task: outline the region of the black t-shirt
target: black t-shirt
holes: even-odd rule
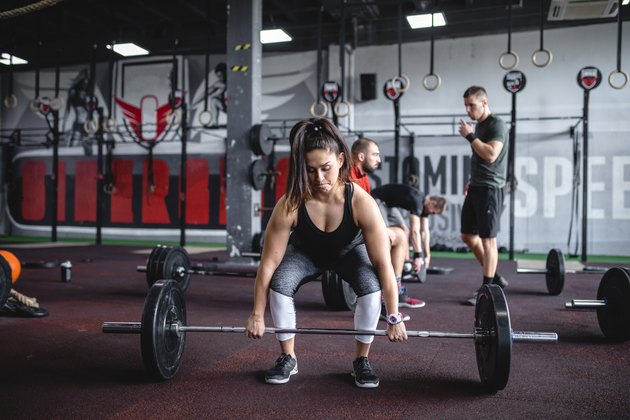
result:
[[[389,207],[397,207],[407,210],[412,214],[422,217],[426,217],[428,216],[424,211],[424,202],[426,194],[420,191],[416,188],[406,184],[387,184],[374,189],[373,188],[371,195],[375,198],[382,200]]]
[[[503,187],[506,182],[507,162],[508,148],[507,135],[508,131],[505,122],[500,118],[491,113],[484,121],[477,124],[475,130],[475,136],[486,144],[490,141],[499,141],[504,144],[502,150],[496,160],[492,163],[488,163],[480,158],[473,152],[471,160],[471,170],[470,185],[475,186]]]

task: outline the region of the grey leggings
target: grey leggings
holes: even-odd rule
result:
[[[377,275],[369,260],[365,244],[360,244],[341,257],[324,265],[318,265],[308,256],[290,244],[283,259],[272,277],[270,288],[270,310],[276,328],[289,329],[296,329],[296,314],[293,297],[301,285],[313,280],[326,269],[334,270],[342,278],[350,284],[358,297],[354,317],[354,325],[356,330],[372,330],[376,329],[380,315],[381,303],[380,283]],[[355,339],[367,345],[373,341],[374,336],[368,335],[355,335]],[[294,334],[277,334],[277,339],[282,342],[293,338]]]
[[[329,269],[334,271],[350,285],[359,297],[381,290],[379,279],[369,259],[365,245],[361,244],[352,249],[344,255],[324,264],[318,264],[308,255],[289,243],[284,257],[274,273],[271,280],[270,289],[288,297],[293,297],[301,285],[313,280],[325,270]]]

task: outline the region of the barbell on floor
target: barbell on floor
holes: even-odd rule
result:
[[[186,324],[186,309],[183,291],[175,280],[160,280],[151,287],[145,301],[141,322],[104,322],[101,329],[105,333],[118,333],[141,334],[141,351],[144,365],[154,379],[163,380],[172,378],[178,371],[182,362],[186,333],[195,332],[244,333],[244,327],[208,326],[190,326]],[[476,304],[474,329],[472,333],[458,333],[431,331],[407,331],[408,337],[466,338],[474,341],[478,369],[482,385],[490,391],[502,390],[506,385],[509,378],[512,342],[534,342],[553,343],[557,342],[557,334],[545,332],[524,332],[512,331],[507,303],[504,294],[497,285],[484,285],[479,291]],[[266,328],[265,333],[327,334],[332,335],[366,335],[383,336],[387,334],[385,330],[365,330],[308,328],[286,329]]]
[[[615,341],[625,341],[630,339],[630,271],[628,268],[614,267],[605,272],[601,280],[598,288],[596,300],[590,300],[576,299],[565,303],[565,308],[586,309],[593,309],[597,311],[597,317],[600,328],[603,334],[609,339]]]
[[[157,245],[150,253],[144,266],[137,266],[137,272],[146,272],[146,278],[149,288],[160,279],[171,279],[177,281],[180,288],[184,291],[188,288],[192,274],[205,275],[248,277],[255,277],[258,268],[258,264],[235,263],[225,262],[217,262],[204,266],[192,266],[189,255],[185,248],[176,246]]]
[[[517,273],[536,274],[544,274],[548,293],[552,295],[559,295],[563,290],[566,271],[565,268],[565,260],[562,251],[558,249],[551,249],[547,255],[545,269],[529,268],[525,268],[517,267]]]

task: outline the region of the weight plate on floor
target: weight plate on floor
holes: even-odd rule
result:
[[[11,268],[9,264],[4,257],[0,256],[0,309],[2,309],[6,303],[10,295],[12,287],[12,281]]]
[[[185,292],[189,285],[191,276],[189,272],[191,266],[189,254],[187,252],[183,247],[165,247],[163,251],[160,253],[159,260],[158,274],[160,275],[160,279],[171,279],[176,280],[182,291]]]
[[[160,245],[155,246],[147,259],[146,266],[146,278],[148,286],[150,287],[156,282],[161,279],[159,266],[160,262],[160,257],[161,253],[165,250],[166,246]]]
[[[145,301],[141,324],[141,349],[144,366],[149,373],[157,380],[164,380],[172,378],[177,372],[181,364],[185,343],[185,335],[184,331],[178,334],[169,327],[178,322],[186,326],[186,310],[183,292],[176,282],[172,280],[158,280],[150,289]]]
[[[561,293],[564,287],[565,271],[565,261],[561,250],[557,249],[551,249],[547,256],[545,278],[548,292],[552,295],[557,295]]]
[[[477,362],[480,378],[483,386],[492,392],[504,389],[508,381],[510,370],[512,343],[512,334],[508,308],[506,299],[500,287],[496,285],[483,285],[478,292],[475,310],[475,331],[482,334],[481,338],[475,339],[475,346]]]
[[[606,300],[606,306],[597,308],[597,316],[601,331],[609,339],[615,341],[625,341],[630,339],[630,272],[626,269],[618,267],[613,267],[604,274],[600,283],[597,294],[597,300]]]
[[[333,271],[327,270],[322,273],[321,279],[322,287],[322,291],[325,303],[329,309],[336,310],[354,310],[357,303],[357,297],[352,287]]]

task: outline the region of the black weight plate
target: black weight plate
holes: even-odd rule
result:
[[[157,281],[161,279],[159,272],[160,256],[166,247],[162,245],[158,245],[153,248],[146,262],[146,278],[148,286],[150,287]]]
[[[565,262],[562,251],[558,249],[551,249],[547,256],[545,278],[548,292],[552,295],[557,295],[561,293],[564,287],[565,273]]]
[[[606,306],[597,308],[597,316],[601,331],[609,339],[615,341],[625,341],[630,339],[630,272],[626,269],[618,267],[613,267],[604,274],[600,283],[597,294],[597,300],[606,300]]]
[[[271,135],[271,131],[270,127],[266,124],[256,124],[251,128],[250,133],[250,146],[253,152],[258,156],[266,156],[270,154],[273,148],[273,141],[270,139]]]
[[[161,264],[160,279],[173,279],[177,281],[182,293],[186,291],[189,285],[191,276],[189,270],[191,265],[189,255],[183,247],[167,247],[162,252],[160,256]]]
[[[265,172],[267,171],[265,163],[261,160],[257,159],[250,164],[249,169],[249,177],[251,185],[255,190],[259,191],[264,187],[266,179]]]
[[[484,334],[482,339],[475,341],[475,346],[477,362],[480,378],[483,386],[492,392],[504,389],[508,382],[510,370],[512,343],[512,334],[508,308],[506,299],[500,287],[496,285],[483,285],[479,290],[476,303],[475,314],[475,331]]]
[[[141,324],[141,349],[143,361],[146,370],[157,380],[164,380],[172,378],[177,372],[180,367],[185,344],[185,333],[176,334],[169,326],[179,321],[182,325],[186,325],[186,308],[183,293],[176,282],[172,280],[158,280],[150,289],[145,301]]]
[[[6,303],[10,295],[12,287],[12,272],[11,268],[9,264],[4,257],[0,255],[0,309],[2,309]]]
[[[352,288],[333,271],[328,270],[323,272],[321,277],[322,291],[325,303],[329,309],[336,310],[341,310],[346,311],[355,309],[357,297]]]

